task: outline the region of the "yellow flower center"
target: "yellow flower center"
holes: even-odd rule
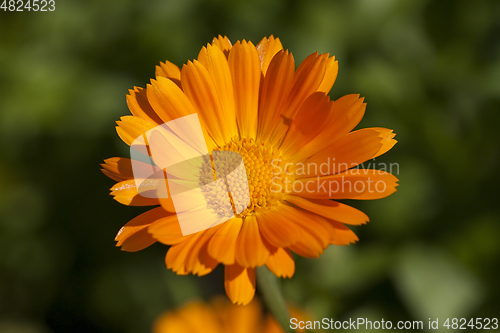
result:
[[[222,147],[215,149],[215,151],[229,151],[239,153],[243,158],[246,174],[246,178],[242,169],[237,169],[241,162],[241,158],[228,158],[223,155],[225,160],[219,160],[220,155],[212,154],[213,161],[218,167],[218,173],[225,175],[227,180],[226,187],[222,185],[204,192],[209,206],[221,216],[233,216],[244,217],[260,209],[270,209],[278,205],[289,187],[285,184],[293,182],[292,164],[287,165],[288,161],[278,149],[263,142],[245,138],[240,140],[233,138],[229,143]],[[201,182],[207,184],[206,179],[215,177],[212,168],[207,167],[200,172]],[[224,199],[229,191],[231,206]],[[215,176],[220,179],[220,174]],[[251,203],[246,206],[247,201]]]

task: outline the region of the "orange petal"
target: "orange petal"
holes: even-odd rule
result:
[[[259,91],[261,74],[258,55],[255,46],[250,42],[243,41],[235,44],[230,53],[229,58],[229,65],[234,85],[236,116],[239,132],[242,138],[251,138],[255,139],[257,130],[258,116]]]
[[[218,231],[218,226],[216,227],[205,230],[198,240],[191,249],[187,257],[186,264],[186,270],[191,273],[199,276],[203,276],[213,271],[213,269],[217,266],[219,262],[209,255],[207,245],[208,247],[209,242],[213,237],[214,233]]]
[[[157,241],[147,232],[147,229],[151,224],[168,215],[168,213],[160,207],[157,207],[146,212],[136,217],[123,226],[119,231],[115,239],[117,242],[116,246],[121,246],[123,251],[135,252],[147,247]]]
[[[200,230],[203,230],[218,226],[225,221],[226,217],[221,217],[212,210],[208,209],[206,206],[195,209],[177,212],[177,216],[181,224],[181,228],[186,235],[194,233]]]
[[[222,37],[220,34],[218,37],[213,39],[212,44],[218,46],[223,52],[226,56],[227,57],[232,47],[232,45],[230,41],[226,36]]]
[[[329,57],[326,63],[326,69],[325,74],[323,80],[318,89],[318,91],[328,93],[331,89],[332,88],[337,77],[338,71],[338,61],[335,60],[335,56]]]
[[[167,267],[180,275],[184,275],[190,273],[201,275],[207,274],[215,268],[217,263],[214,259],[207,262],[201,262],[200,257],[200,253],[206,243],[217,229],[215,228],[211,228],[192,235],[186,236],[184,241],[171,246],[167,253],[165,260]]]
[[[165,258],[165,262],[168,269],[173,269],[171,270],[180,275],[185,275],[189,273],[186,269],[185,265],[187,257],[190,253],[191,249],[198,240],[198,235],[197,234],[193,235],[187,236],[187,239],[183,240],[183,241],[173,245],[169,248]]]
[[[198,146],[190,145],[185,138],[181,140],[174,134],[162,127],[152,131],[147,139],[149,148],[148,153],[157,167],[153,170],[159,173],[164,173],[167,167],[170,175],[181,179],[178,181],[193,181],[198,182],[198,177],[192,174],[199,171],[200,163],[199,155],[207,152],[207,148],[202,141]],[[171,180],[169,182],[171,187],[175,188]],[[179,164],[172,166],[173,161]],[[183,132],[188,129],[183,128]],[[192,124],[196,126],[198,124]]]
[[[260,232],[265,239],[272,245],[278,247],[287,247],[299,240],[302,236],[302,231],[298,226],[282,216],[278,213],[261,210],[256,215]]]
[[[298,241],[303,241],[306,234],[311,235],[321,247],[326,248],[329,242],[330,236],[333,232],[333,230],[327,220],[317,215],[302,209],[286,205],[281,205],[281,212],[282,216],[293,222],[301,228],[303,237]]]
[[[363,102],[363,98],[359,98],[359,95],[354,94],[344,96],[333,102],[328,118],[327,125],[328,131],[323,131],[293,156],[294,160],[301,161],[311,156],[341,138],[347,135],[359,122],[362,118],[364,114],[366,106]]]
[[[114,180],[118,182],[125,180],[132,179],[134,178],[133,173],[131,161],[129,158],[114,157],[104,160],[104,164],[101,164],[103,173],[105,173],[109,177]]]
[[[351,169],[339,174],[330,176],[311,178],[297,179],[293,186],[293,193],[301,197],[319,199],[348,199],[367,200],[383,198],[395,192],[398,185],[397,183],[398,179],[391,174],[380,170],[362,169]],[[297,184],[302,182],[303,186]]]
[[[264,265],[269,255],[269,249],[259,231],[259,225],[255,216],[249,215],[245,219],[238,237],[235,254],[236,258],[236,262],[244,267],[254,267]]]
[[[157,126],[157,124],[141,118],[134,116],[125,116],[120,118],[120,121],[117,121],[117,125],[116,129],[118,134],[123,141],[130,146],[138,137],[144,134],[151,129]]]
[[[382,145],[379,141],[383,140],[379,137],[380,133],[374,130],[361,130],[352,132],[312,156],[303,163],[304,169],[299,175],[299,170],[296,170],[298,178],[306,178],[319,175],[323,176],[340,173],[357,165],[364,162],[373,157],[375,153],[379,151]]]
[[[341,223],[333,221],[331,221],[331,222],[334,227],[335,231],[335,235],[332,240],[331,243],[335,245],[349,245],[349,244],[357,242],[359,239],[353,231],[348,228],[348,227]]]
[[[220,225],[221,226],[210,240],[208,244],[208,251],[209,255],[218,261],[226,265],[231,265],[235,263],[235,250],[236,242],[242,226],[243,220],[240,218],[232,218],[232,219]]]
[[[109,177],[118,182],[134,179],[134,175],[132,165],[132,160],[127,158],[115,157],[104,160],[105,163],[100,165],[104,168],[100,170]],[[152,165],[138,161],[134,161],[135,165],[142,168],[151,168]]]
[[[151,106],[147,98],[147,93],[146,89],[138,87],[134,87],[134,90],[129,90],[129,95],[126,96],[127,104],[131,112],[134,116],[142,118],[152,123],[161,124],[163,122],[159,116],[155,112]]]
[[[295,63],[292,55],[285,51],[279,51],[272,60],[266,75],[263,80],[262,87],[261,98],[259,108],[257,137],[266,142],[280,118],[281,113],[293,84],[294,71]]]
[[[163,121],[166,122],[188,115],[196,113],[195,109],[180,87],[171,80],[165,77],[159,76],[155,80],[151,80],[151,84],[147,84],[147,96],[150,103],[153,108]]]
[[[369,217],[364,213],[350,206],[334,201],[326,199],[307,199],[296,196],[287,196],[286,201],[306,210],[330,219],[347,224],[358,225],[364,224],[369,221]]]
[[[160,222],[156,223],[150,227],[149,232],[160,241],[166,244],[170,242],[177,242],[179,236],[182,240],[182,232],[187,233],[186,237],[192,234],[197,234],[196,230],[202,230],[216,228],[220,227],[221,219],[216,215],[207,212],[206,206],[199,209],[189,210],[175,213],[175,220],[163,220]],[[184,229],[181,229],[180,221],[182,221]]]
[[[385,153],[391,149],[397,142],[397,140],[393,139],[396,135],[392,130],[385,128],[374,127],[372,128],[367,128],[362,130],[374,130],[379,132],[379,137],[382,138],[381,142],[382,146],[372,158],[375,158]]]
[[[291,155],[299,150],[325,129],[327,124],[329,115],[333,102],[330,102],[329,97],[323,93],[318,92],[311,95],[304,101],[292,123],[280,147],[280,151],[287,155]]]
[[[273,58],[279,51],[283,50],[283,48],[280,40],[271,35],[269,39],[265,37],[257,44],[256,49],[258,53],[260,61],[260,67],[263,74],[266,75],[269,66]]]
[[[176,210],[174,206],[173,201],[170,195],[170,193],[168,198],[159,198],[160,203],[161,205],[166,211],[171,212],[176,212]]]
[[[227,58],[226,57],[219,47],[208,44],[207,47],[203,47],[199,54],[204,55],[203,60],[199,59],[200,63],[207,69],[209,74],[212,79],[215,90],[221,105],[221,109],[226,120],[224,130],[228,131],[231,138],[232,137],[238,135],[236,123],[234,120],[236,116],[235,109],[235,99],[233,86],[233,82]]]
[[[251,302],[254,296],[255,292],[255,268],[244,268],[236,264],[234,265],[225,265],[225,289],[228,296],[232,303],[240,305],[245,305]]]
[[[331,126],[330,130],[334,135],[329,135],[329,142],[333,142],[349,133],[361,120],[364,114],[367,105],[363,102],[365,98],[360,98],[358,94],[350,94],[337,99],[334,103],[332,107],[333,116],[331,120]]]
[[[148,232],[157,240],[164,244],[169,245],[177,244],[181,242],[186,241],[191,235],[187,236],[183,236],[178,219],[176,214],[172,214],[155,222],[148,228]]]
[[[228,110],[223,109],[220,99],[213,81],[207,69],[199,61],[195,60],[183,66],[181,73],[181,78],[184,90],[187,96],[194,106],[203,120],[209,134],[220,147],[230,141],[231,137],[237,134],[237,130],[236,121],[233,113]],[[227,115],[224,111],[228,111]]]
[[[289,278],[293,276],[295,269],[295,264],[292,255],[288,249],[281,248],[277,248],[277,250],[271,253],[266,261],[266,265],[276,276],[281,277]]]
[[[197,272],[198,276],[203,276],[211,272],[219,263],[219,262],[210,256],[207,249],[208,247],[208,242],[205,242],[204,244],[199,251],[198,256],[197,255],[198,262],[195,264],[199,267],[194,270]]]
[[[156,76],[160,76],[165,77],[170,79],[176,83],[180,83],[180,71],[179,67],[172,63],[168,61],[163,62],[160,62],[160,66],[156,66]]]
[[[192,114],[197,113],[197,111],[185,93],[172,80],[162,77],[157,77],[157,80],[151,80],[151,85],[147,85],[147,96],[152,106],[164,122],[176,119]],[[213,141],[207,132],[207,126],[204,118],[200,116],[199,118],[200,122],[208,148],[211,150],[214,146]]]
[[[317,258],[330,243],[331,240],[334,234],[334,230],[328,222],[328,221],[321,217],[303,210],[283,205],[281,209],[281,214],[299,226],[302,230],[302,237],[296,242],[290,246],[291,250],[302,256],[312,258]]]
[[[156,241],[152,236],[152,235],[147,232],[147,228],[142,228],[144,229],[139,230],[135,233],[123,241],[121,245],[121,250],[129,252],[135,252],[143,249],[155,243]]]
[[[155,243],[156,241],[152,236],[152,235],[147,232],[147,227],[137,231],[132,235],[126,239],[121,243],[121,250],[129,252],[135,252],[143,249]]]
[[[295,117],[300,107],[309,96],[315,92],[316,92],[324,76],[325,70],[325,64],[329,54],[324,54],[318,55],[317,52],[307,57],[299,66],[295,72],[293,84],[288,97],[287,102],[282,110],[276,110],[281,112],[279,119],[274,128],[269,139],[271,144],[275,144],[280,143],[287,131],[291,122]]]
[[[120,182],[116,184],[111,189],[111,194],[115,200],[125,205],[136,206],[140,206],[159,205],[160,203],[157,198],[153,198],[145,197],[139,194],[136,186],[136,181],[133,179]],[[156,190],[156,186],[153,182],[147,185],[151,185],[152,190]]]

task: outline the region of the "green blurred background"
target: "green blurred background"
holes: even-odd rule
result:
[[[158,244],[137,253],[125,253],[114,247],[114,236],[123,224],[147,208],[121,206],[107,194],[114,182],[101,173],[99,165],[107,157],[128,156],[128,147],[116,136],[114,120],[129,113],[124,99],[129,87],[146,85],[154,75],[154,66],[166,59],[180,65],[196,57],[200,48],[218,34],[227,35],[231,40],[246,39],[257,43],[263,36],[277,36],[295,56],[297,63],[315,51],[334,53],[339,61],[339,77],[330,94],[334,100],[347,93],[360,93],[368,104],[366,115],[359,127],[380,126],[395,129],[399,143],[377,163],[399,163],[400,188],[389,198],[367,202],[348,202],[369,214],[372,223],[355,229],[361,241],[350,247],[330,247],[319,260],[297,258],[297,270],[293,279],[281,282],[286,298],[313,313],[316,318],[329,317],[339,319],[363,317],[375,320],[420,320],[453,318],[499,317],[500,287],[498,283],[500,246],[499,170],[500,46],[500,3],[496,1],[415,1],[382,0],[328,1],[230,1],[226,0],[86,1],[56,0],[55,12],[0,12],[0,332],[146,332],[159,313],[198,296],[205,299],[224,293],[222,268],[205,277],[177,276],[164,267],[165,246]]]

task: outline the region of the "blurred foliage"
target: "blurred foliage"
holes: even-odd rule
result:
[[[113,122],[128,112],[124,97],[130,87],[145,86],[154,74],[154,66],[165,58],[179,65],[197,56],[200,47],[219,34],[255,42],[274,33],[294,53],[297,63],[314,51],[335,53],[340,65],[339,77],[330,95],[335,99],[347,93],[360,93],[368,104],[367,112],[359,127],[381,126],[395,129],[399,143],[387,154],[377,159],[376,163],[399,163],[399,192],[386,199],[369,202],[348,202],[369,214],[372,223],[355,229],[361,241],[352,247],[331,247],[317,260],[298,258],[295,277],[282,283],[286,298],[305,307],[316,316],[340,319],[362,317],[374,320],[426,320],[437,317],[498,317],[500,290],[497,280],[500,249],[500,213],[498,199],[500,156],[499,111],[500,105],[500,3],[496,1],[424,1],[412,0],[296,1],[161,0],[145,1],[57,1],[55,12],[0,12],[0,332],[146,332],[159,313],[194,298],[208,298],[223,292],[223,273],[220,268],[207,277],[177,276],[163,267],[166,247],[159,244],[137,253],[125,253],[114,247],[113,238],[121,226],[145,208],[124,207],[113,201],[106,190],[114,184],[98,170],[103,159],[114,156],[127,156],[127,147],[116,135]]]

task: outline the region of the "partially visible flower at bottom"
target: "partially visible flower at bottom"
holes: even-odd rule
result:
[[[274,318],[270,315],[263,313],[261,305],[259,301],[255,299],[249,304],[245,306],[237,306],[232,304],[226,299],[219,297],[208,303],[197,301],[189,303],[176,310],[164,312],[156,321],[153,328],[153,333],[283,333],[283,331]],[[311,320],[307,314],[300,310],[294,307],[289,307],[291,317],[301,321]],[[297,330],[297,332],[303,332],[303,330]]]

